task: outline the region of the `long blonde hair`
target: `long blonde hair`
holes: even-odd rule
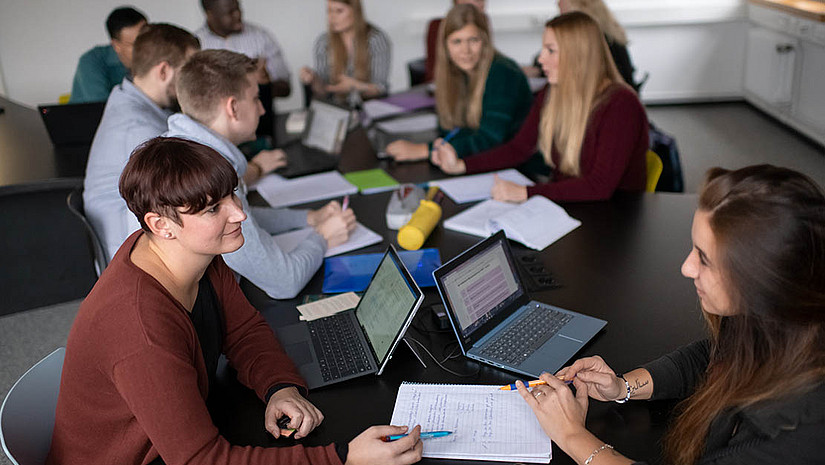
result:
[[[366,22],[360,0],[332,0],[332,1],[350,6],[353,10],[354,22],[353,28],[355,32],[353,45],[354,59],[354,78],[360,81],[370,81],[370,56],[368,43],[371,26]],[[346,72],[348,61],[348,53],[340,33],[334,32],[328,24],[330,72],[330,82],[335,83],[339,77]]]
[[[453,7],[441,23],[438,37],[435,68],[436,106],[440,124],[444,128],[467,127],[477,129],[480,125],[483,95],[489,70],[496,52],[494,48],[486,15],[477,8],[469,4],[461,4]],[[482,49],[481,56],[475,70],[468,76],[451,61],[446,43],[450,35],[469,25],[475,25],[479,30],[482,41]]]
[[[556,148],[560,155],[559,170],[569,176],[580,177],[580,154],[589,118],[593,108],[601,102],[605,89],[611,84],[625,84],[614,63],[602,32],[597,23],[587,14],[580,12],[571,12],[559,16],[547,22],[545,27],[553,30],[559,46],[558,82],[550,87],[547,101],[542,111],[540,124],[539,147],[548,166],[555,167],[552,157],[552,148]]]
[[[586,13],[596,20],[605,35],[615,42],[620,45],[626,46],[628,42],[626,32],[609,9],[608,9],[603,0],[566,0],[568,1],[572,11],[580,11]]]

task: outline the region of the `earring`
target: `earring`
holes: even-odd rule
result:
[[[172,238],[172,234],[168,232],[165,235],[165,237],[170,239]]]

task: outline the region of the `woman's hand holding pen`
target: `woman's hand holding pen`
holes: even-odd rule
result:
[[[390,442],[384,441],[387,436],[405,434],[409,429],[405,426],[385,426],[372,426],[353,439],[349,444],[349,449],[345,465],[370,465],[374,464],[397,465],[407,465],[415,463],[421,460],[423,447],[420,437],[420,426],[416,426],[406,437]]]
[[[334,211],[330,212],[324,219],[317,223],[314,227],[319,234],[327,241],[328,248],[332,248],[345,243],[348,239],[350,233],[356,228],[356,218],[354,213],[351,208],[342,209],[337,202],[332,202],[324,207]],[[308,213],[308,222],[310,221],[310,217]]]
[[[455,175],[464,174],[466,171],[466,166],[463,160],[458,157],[454,147],[449,143],[440,138],[434,141],[431,156],[431,161],[445,173]]]
[[[580,385],[584,388],[584,390],[591,398],[602,401],[612,401],[618,399],[624,399],[627,393],[626,384],[616,376],[614,371],[610,368],[602,358],[598,356],[594,356],[576,360],[573,364],[560,370],[556,375],[563,376],[567,379],[574,378],[581,381]]]
[[[283,416],[289,417],[288,427],[297,430],[294,436],[295,440],[306,436],[323,421],[324,416],[316,407],[301,395],[295,387],[288,387],[279,390],[271,396],[265,411],[265,427],[275,438],[280,437],[282,432],[277,422]]]
[[[585,420],[588,408],[588,401],[585,384],[577,378],[573,378],[573,385],[577,390],[575,396],[565,382],[548,373],[544,373],[539,377],[547,385],[538,385],[529,390],[525,386],[523,382],[517,380],[516,384],[518,391],[533,411],[546,434],[561,447],[567,443],[567,439],[582,433],[586,433]]]

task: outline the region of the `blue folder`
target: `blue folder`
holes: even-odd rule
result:
[[[348,292],[360,292],[366,289],[384,254],[380,253],[338,256],[326,258],[324,264],[324,279],[322,292],[326,294]],[[441,266],[440,254],[437,248],[430,248],[411,251],[402,251],[398,254],[419,287],[429,287],[436,286],[431,272]]]

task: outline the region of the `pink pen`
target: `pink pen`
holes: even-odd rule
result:
[[[349,205],[349,195],[345,195],[345,196],[342,201],[342,211],[348,210],[347,209]]]

